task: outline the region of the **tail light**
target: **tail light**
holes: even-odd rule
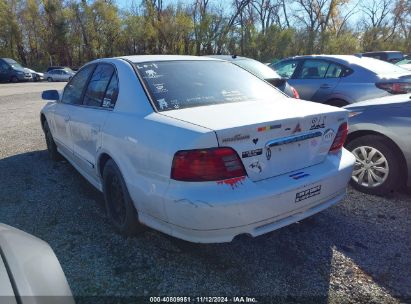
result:
[[[404,94],[410,92],[411,92],[411,83],[401,82],[390,82],[388,83],[377,83],[375,84],[378,88],[386,91],[392,94]]]
[[[336,152],[340,150],[342,148],[347,137],[348,131],[348,126],[347,122],[345,122],[341,124],[339,128],[332,144],[330,148],[329,152]]]
[[[245,176],[246,174],[244,167],[237,153],[231,148],[224,147],[226,148],[218,148],[178,151],[174,156],[171,172],[171,178],[176,180],[196,182],[207,181],[217,181],[232,178]]]
[[[300,99],[299,93],[298,92],[295,88],[291,86],[291,88],[294,98],[299,99]]]

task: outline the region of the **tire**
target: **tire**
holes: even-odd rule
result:
[[[54,80],[50,77],[48,77],[47,80],[48,82],[52,82]]]
[[[58,152],[57,147],[52,136],[50,129],[46,120],[43,125],[43,128],[45,136],[47,147],[48,152],[51,160],[56,161],[58,161],[62,159],[62,157],[60,153]]]
[[[347,144],[346,148],[353,153],[356,158],[353,174],[350,182],[353,187],[358,190],[365,193],[377,195],[384,195],[396,190],[402,185],[401,180],[401,164],[397,149],[392,142],[382,136],[376,135],[366,135],[355,139]]]
[[[133,235],[143,230],[143,226],[138,221],[138,215],[128,192],[126,185],[119,168],[111,158],[105,164],[103,172],[103,190],[106,208],[108,216],[116,231],[123,235],[128,236]]]
[[[11,82],[15,83],[19,82],[18,78],[16,76],[12,76],[11,78]]]
[[[340,99],[331,99],[326,102],[327,105],[329,105],[337,107],[342,107],[348,105],[349,103],[344,100]]]

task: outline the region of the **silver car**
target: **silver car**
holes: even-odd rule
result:
[[[351,184],[357,189],[364,192],[372,194],[385,194],[404,185],[411,186],[411,100],[410,94],[406,94],[375,99],[361,102],[344,107],[350,111],[349,126],[349,132],[345,146],[356,156],[356,162],[351,180]]]
[[[294,98],[300,98],[300,97],[296,89],[291,86],[287,81],[287,79],[283,78],[265,64],[258,61],[250,58],[233,55],[211,55],[207,57],[209,57],[229,61],[238,66],[244,69],[258,77],[268,82],[280,90],[287,95]]]
[[[360,101],[395,94],[400,94],[411,92],[411,72],[387,62],[367,57],[359,57],[351,55],[313,55],[309,56],[298,56],[286,59],[271,65],[279,75],[288,79],[289,84],[295,87],[302,99],[338,106],[343,106]]]
[[[74,304],[75,302],[66,278],[59,262],[51,247],[43,241],[27,233],[7,225],[0,223],[0,303],[41,304]]]
[[[48,80],[47,81],[51,82],[54,81],[69,81],[75,73],[71,71],[64,69],[53,69],[55,70],[48,71],[48,72],[44,74],[44,78]]]

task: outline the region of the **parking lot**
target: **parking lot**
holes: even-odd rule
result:
[[[114,233],[105,215],[102,196],[67,162],[54,163],[49,159],[39,120],[39,111],[45,103],[39,96],[44,89],[62,89],[66,83],[24,83],[20,84],[0,84],[0,221],[26,231],[48,242],[55,252],[63,268],[74,295],[79,301],[84,296],[253,296],[262,303],[274,298],[278,301],[324,303],[352,303],[375,302],[397,303],[411,301],[411,196],[409,190],[403,190],[386,198],[362,194],[349,187],[346,199],[340,204],[303,221],[254,239],[237,239],[231,243],[201,245],[184,242],[149,229],[140,235],[130,238],[124,238]]]

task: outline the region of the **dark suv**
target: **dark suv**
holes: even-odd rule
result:
[[[377,52],[367,52],[360,55],[367,57],[370,57],[381,60],[386,61],[391,63],[395,63],[399,61],[404,59],[404,56],[402,52],[398,51],[381,51]]]
[[[0,58],[0,82],[11,82],[28,81],[32,79],[32,77],[31,73],[14,60],[9,58]]]

